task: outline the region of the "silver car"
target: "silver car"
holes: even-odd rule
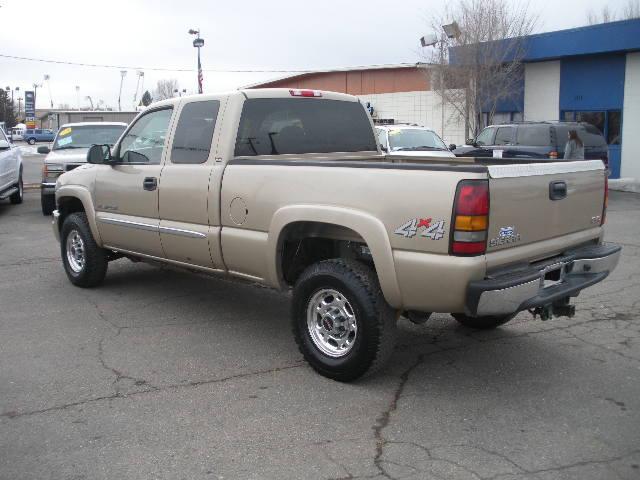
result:
[[[382,151],[388,155],[441,157],[450,158],[455,158],[455,156],[449,149],[435,131],[429,128],[416,125],[402,124],[397,124],[393,125],[377,125],[375,129],[378,136],[378,140]]]
[[[51,215],[55,207],[55,186],[57,178],[66,171],[70,171],[85,163],[88,149],[94,144],[105,144],[114,145],[128,125],[126,123],[116,122],[84,122],[82,123],[70,123],[61,126],[53,142],[52,147],[42,146],[37,149],[38,153],[47,154],[43,164],[41,190],[41,203],[43,215]]]

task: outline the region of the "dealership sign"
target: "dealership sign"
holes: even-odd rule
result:
[[[35,96],[34,91],[25,91],[25,121],[27,128],[31,129],[36,127],[35,110]]]

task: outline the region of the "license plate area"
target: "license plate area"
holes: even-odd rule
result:
[[[567,264],[563,263],[558,263],[547,267],[541,271],[541,288],[548,288],[556,285],[564,280],[566,269]]]

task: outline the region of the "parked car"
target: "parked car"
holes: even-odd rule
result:
[[[12,128],[10,132],[9,133],[12,142],[23,140],[24,138],[25,129],[16,128]]]
[[[435,131],[429,128],[421,127],[417,125],[396,124],[396,125],[375,126],[381,150],[389,155],[406,156],[420,156],[443,157],[454,158],[455,156],[449,149]]]
[[[23,181],[22,174],[23,170],[21,153],[19,148],[11,144],[4,131],[0,128],[0,201],[9,197],[11,204],[18,204],[23,202]]]
[[[52,130],[48,129],[26,129],[23,134],[23,138],[28,144],[33,145],[37,142],[50,142],[54,140],[55,134]]]
[[[563,159],[569,130],[576,130],[584,145],[585,159],[602,160],[608,166],[608,148],[606,140],[596,127],[586,123],[568,122],[524,122],[518,123],[490,126],[482,130],[476,138],[467,140],[467,145],[456,148],[452,151],[456,156],[463,157],[531,158],[552,160]]]
[[[51,149],[47,146],[38,147],[38,153],[47,154],[43,163],[41,189],[41,206],[43,215],[51,215],[55,207],[55,182],[62,173],[72,170],[85,163],[88,149],[94,144],[103,144],[114,145],[128,124],[119,122],[83,122],[65,124],[59,130],[53,142]]]
[[[607,193],[605,169],[601,161],[550,162],[531,171],[530,161],[509,162],[413,158],[411,162],[398,162],[380,151],[369,113],[356,97],[338,93],[291,89],[253,89],[224,94],[174,98],[151,105],[133,121],[112,150],[109,145],[95,145],[88,151],[88,163],[57,178],[53,232],[61,243],[61,259],[70,283],[80,287],[95,287],[103,281],[110,261],[120,258],[163,262],[206,273],[231,275],[292,292],[291,318],[295,339],[304,358],[323,376],[349,382],[382,366],[393,350],[396,320],[403,311],[415,322],[425,321],[432,312],[451,312],[460,323],[471,328],[494,328],[511,320],[518,312],[528,310],[548,320],[552,315],[572,316],[575,307],[568,302],[583,289],[603,280],[618,264],[621,247],[602,243]]]

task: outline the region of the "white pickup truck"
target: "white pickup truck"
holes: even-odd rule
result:
[[[11,204],[18,204],[23,202],[23,180],[22,175],[23,171],[22,158],[19,148],[13,145],[7,137],[3,129],[0,128],[0,201],[9,197]]]
[[[306,360],[322,375],[348,382],[381,366],[393,350],[395,323],[402,312],[415,322],[426,320],[431,312],[448,312],[467,327],[494,328],[507,322],[517,313],[526,309],[543,317],[574,314],[569,300],[585,288],[604,279],[617,265],[621,247],[602,243],[607,197],[607,176],[602,161],[535,163],[528,161],[489,160],[386,156],[380,151],[370,116],[355,96],[308,90],[265,89],[186,97],[159,102],[137,116],[114,147],[95,145],[89,150],[87,163],[57,178],[53,233],[61,240],[61,256],[69,280],[76,285],[90,288],[103,282],[109,262],[123,257],[164,262],[213,274],[231,275],[285,290],[292,289],[292,322],[295,339]]]

